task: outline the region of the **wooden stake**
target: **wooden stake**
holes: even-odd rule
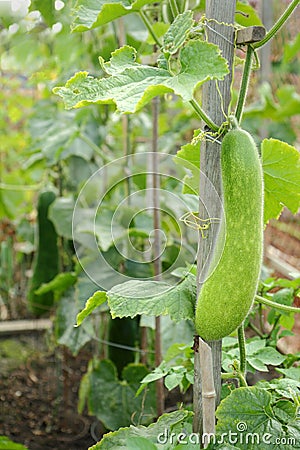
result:
[[[209,443],[209,435],[215,434],[215,407],[216,393],[214,383],[214,379],[213,372],[205,369],[208,367],[212,367],[212,350],[210,346],[199,337],[199,345],[200,365],[201,369],[202,389],[202,397],[203,419],[203,445],[205,449]]]
[[[222,82],[210,81],[204,84],[203,89],[202,104],[203,108],[208,115],[217,125],[221,125],[226,118],[228,111],[231,97],[232,67],[234,52],[234,40],[235,36],[233,24],[236,7],[236,0],[228,0],[224,2],[217,2],[213,0],[206,0],[206,16],[209,22],[207,29],[208,40],[220,47],[223,57],[227,59],[230,72]],[[200,182],[200,191],[202,200],[199,205],[200,217],[206,218],[208,209],[211,217],[221,217],[221,202],[216,202],[216,192],[222,197],[220,159],[220,143],[207,141],[201,148],[200,165],[201,169]],[[204,423],[206,428],[215,421],[214,413],[203,422],[201,391],[201,379],[203,375],[200,369],[200,358],[195,355],[194,406],[194,416],[193,431],[202,435]],[[216,406],[220,402],[221,383],[221,356],[222,340],[209,342],[212,351],[211,364],[201,370],[206,370],[207,376],[213,375],[216,396],[215,401]],[[205,278],[204,268],[208,266],[207,262],[212,253],[212,243],[209,239],[203,240],[199,234],[197,266],[198,266],[198,285],[199,291]]]
[[[236,44],[239,45],[248,45],[255,42],[258,42],[264,38],[266,33],[266,29],[262,26],[250,26],[252,27],[248,27],[238,30],[237,33]]]

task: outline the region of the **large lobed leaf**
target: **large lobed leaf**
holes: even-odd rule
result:
[[[99,361],[91,361],[89,368],[84,381],[85,396],[87,401],[89,412],[97,417],[104,425],[108,430],[115,430],[120,427],[129,425],[134,418],[144,424],[148,424],[154,418],[156,409],[155,392],[154,386],[150,387],[145,398],[135,396],[141,380],[148,372],[147,368],[141,364],[130,364],[123,369],[122,376],[122,380],[118,380],[116,368],[110,360],[103,360]]]
[[[163,43],[163,52],[171,54],[175,54],[178,50],[185,42],[190,31],[194,23],[192,11],[186,11],[186,12],[177,16],[164,36]]]
[[[277,218],[280,214],[284,206],[288,207],[292,213],[296,213],[300,206],[300,153],[293,147],[284,142],[274,139],[265,139],[262,143],[262,160],[264,176],[265,192],[265,201],[264,220],[266,224],[270,218]]]
[[[175,286],[171,286],[166,283],[153,281],[131,281],[115,286],[107,293],[108,297],[108,302],[112,317],[133,317],[144,314],[148,316],[157,316],[169,314],[172,320],[177,321],[189,319],[194,319],[194,311],[196,296],[196,277],[190,274],[180,283]]]
[[[297,408],[294,403],[284,400],[279,400],[274,402],[272,395],[264,389],[256,387],[243,387],[233,391],[230,395],[223,400],[217,410],[216,414],[218,421],[216,429],[217,436],[225,438],[225,443],[230,437],[235,437],[235,441],[241,450],[252,450],[261,449],[266,450],[270,449],[283,450],[287,448],[299,448],[300,436],[300,423],[297,417]],[[209,446],[212,450],[215,446]],[[290,441],[290,446],[286,443]]]
[[[54,88],[54,92],[63,98],[66,108],[68,109],[81,107],[93,103],[115,103],[120,113],[133,113],[140,109],[154,97],[165,93],[172,92],[182,97],[184,101],[191,101],[195,89],[206,81],[213,79],[223,79],[228,72],[228,66],[226,61],[221,55],[218,47],[203,41],[191,41],[182,48],[179,57],[180,69],[179,73],[173,76],[168,70],[161,68],[135,63],[136,51],[129,46],[125,46],[113,53],[110,62],[105,64],[101,57],[100,62],[103,70],[112,75],[107,78],[96,79],[85,72],[79,72],[67,82],[65,86]]]
[[[170,315],[171,319],[177,322],[181,320],[194,319],[194,310],[196,298],[196,278],[193,274],[189,274],[183,281],[173,287],[165,282],[132,280],[115,286],[107,292],[102,291],[98,291],[91,296],[87,301],[85,307],[77,316],[77,326],[81,325],[84,319],[90,315],[94,310],[100,306],[107,300],[110,308],[111,314],[113,318],[131,317],[132,318],[138,315],[157,316],[166,315]]]
[[[154,423],[147,427],[141,426],[131,426],[127,428],[120,428],[119,430],[104,435],[103,439],[98,443],[90,448],[89,450],[113,450],[119,448],[132,450],[136,448],[148,450],[149,447],[150,450],[159,448],[154,444],[164,441],[167,434],[170,440],[169,434],[173,431],[176,435],[191,428],[190,425],[192,413],[185,410],[181,410],[179,411],[175,411],[168,414],[164,414]],[[175,444],[167,447],[168,449],[176,448],[176,442],[174,438]],[[135,447],[134,444],[140,445]],[[190,448],[185,446],[184,446],[184,448]],[[141,439],[137,441],[136,439]]]
[[[73,21],[72,26],[72,30],[81,32],[84,31],[101,26],[123,16],[139,11],[144,5],[153,3],[157,0],[135,0],[131,2],[130,0],[77,0],[74,10],[75,19]]]
[[[285,205],[294,215],[298,210],[300,206],[300,154],[295,147],[276,139],[263,139],[261,146],[261,157],[264,179],[264,223],[266,223],[272,218],[278,218]],[[185,193],[194,193],[199,192],[200,160],[199,151],[199,145],[187,144],[178,151],[174,161],[185,166],[191,175],[187,175],[184,180],[185,185],[184,190]]]

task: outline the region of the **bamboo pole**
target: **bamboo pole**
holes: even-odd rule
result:
[[[156,281],[160,281],[161,279],[162,266],[160,254],[161,254],[161,244],[160,231],[161,227],[160,210],[160,189],[159,166],[158,143],[158,125],[159,107],[160,101],[159,97],[155,97],[152,101],[152,115],[153,121],[152,144],[152,193],[153,215],[154,236],[153,251],[154,273],[154,277]],[[155,317],[155,363],[156,367],[159,366],[162,361],[161,330],[161,321],[160,317]],[[163,379],[158,379],[156,383],[157,415],[159,416],[163,414],[164,410],[164,386]]]

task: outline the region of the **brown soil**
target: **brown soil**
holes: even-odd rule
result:
[[[66,353],[62,354],[61,349],[57,349],[53,352],[44,354],[34,354],[16,369],[4,371],[0,376],[0,435],[6,435],[12,440],[26,446],[31,450],[86,450],[101,437],[100,425],[95,418],[87,415],[80,416],[77,412],[78,390],[81,377],[86,370],[87,363],[91,356],[83,351],[75,358]],[[38,339],[44,339],[40,335]]]

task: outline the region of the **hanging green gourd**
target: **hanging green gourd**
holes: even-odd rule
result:
[[[199,336],[206,340],[215,340],[223,338],[233,332],[243,321],[249,312],[255,295],[259,278],[263,251],[263,177],[261,163],[255,143],[251,135],[234,124],[232,129],[225,135],[221,147],[221,165],[223,196],[225,216],[225,233],[219,232],[219,240],[225,237],[225,241],[216,243],[216,249],[223,247],[219,261],[215,268],[211,268],[210,275],[202,285],[196,305],[195,327]],[[211,264],[215,264],[213,259]]]
[[[53,292],[49,292],[39,295],[35,294],[35,291],[39,288],[41,284],[46,283],[53,279],[59,273],[59,256],[56,232],[52,222],[48,218],[48,211],[50,206],[56,197],[53,191],[47,191],[41,193],[39,196],[37,210],[38,234],[38,242],[36,256],[34,263],[33,274],[28,293],[28,302],[30,311],[36,315],[41,315],[49,311],[54,302]]]

